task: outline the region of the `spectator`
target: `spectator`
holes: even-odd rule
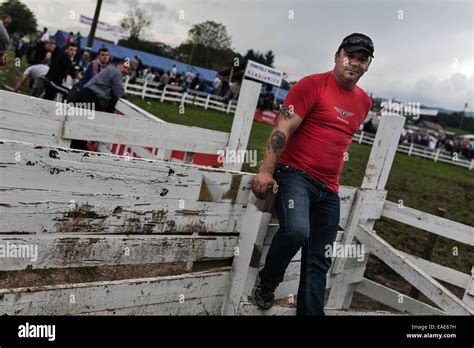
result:
[[[204,85],[203,92],[210,94],[214,93],[213,92],[213,87],[208,84],[209,83],[205,83]]]
[[[218,94],[219,94],[222,84],[222,82],[219,77],[220,76],[216,76],[216,78],[214,80],[212,85],[213,89],[213,93]]]
[[[137,62],[138,62],[137,71],[137,77],[140,78],[142,77],[142,73],[144,68],[143,63],[142,61],[138,55],[137,55],[134,57]]]
[[[154,74],[154,78],[153,80],[154,82],[158,82],[160,81],[161,75],[159,71],[157,69]]]
[[[130,83],[135,83],[137,78],[139,77],[138,74],[138,70],[139,62],[138,60],[134,58],[130,63],[130,69],[129,67],[131,79],[130,77]]]
[[[19,79],[14,88],[14,92],[17,93],[30,78],[30,84],[32,88],[31,95],[35,97],[40,97],[44,90],[44,78],[49,70],[49,66],[44,64],[37,64],[39,65],[34,65],[27,68],[23,73],[22,77]]]
[[[437,144],[437,140],[434,136],[430,135],[428,137],[428,146],[430,150],[435,150]]]
[[[78,51],[78,53],[81,51],[81,41],[82,37],[80,33],[81,32],[77,32],[75,36],[73,37],[73,41],[77,43]],[[74,57],[74,60],[78,66],[79,63],[79,59],[80,61],[81,56],[78,54]]]
[[[56,45],[53,40],[48,42],[40,42],[35,46],[27,50],[26,54],[27,62],[31,65],[35,65],[42,64],[46,63],[47,55],[49,52],[51,55],[51,62],[54,61],[61,52],[61,50]]]
[[[127,75],[129,67],[127,61],[123,60],[115,65],[110,65],[90,80],[79,93],[76,99],[76,103],[80,103],[84,102],[93,103],[95,110],[110,112],[114,112],[117,100],[125,95],[125,92],[123,84],[123,77]]]
[[[78,65],[80,68],[83,72],[89,63],[91,58],[91,54],[89,50],[85,50],[79,60]],[[78,50],[79,52],[79,47]]]
[[[229,83],[229,87],[226,94],[224,96],[224,101],[225,103],[229,103],[234,97],[235,94],[234,89],[234,85],[233,83]]]
[[[66,45],[74,40],[74,34],[73,32],[69,32],[68,36],[66,38]]]
[[[189,88],[194,89],[200,90],[199,89],[200,80],[199,77],[199,72],[194,78],[191,83],[191,87]]]
[[[176,82],[175,81],[177,77],[177,70],[176,65],[173,65],[173,66],[170,73],[170,83]]]
[[[10,44],[10,39],[6,28],[12,23],[12,19],[11,16],[5,14],[1,16],[0,23],[0,66],[4,66],[7,65],[8,61],[7,56],[7,50]]]
[[[76,107],[83,106],[85,105],[78,105],[78,103],[86,103],[87,106],[92,106],[94,110],[99,111],[114,112],[118,99],[125,96],[125,92],[123,84],[123,77],[128,74],[129,66],[128,60],[122,60],[114,66],[113,64],[108,66],[90,80],[81,90],[75,99]],[[87,141],[73,139],[71,143],[71,148],[87,150]]]
[[[227,80],[223,80],[222,83],[219,94],[219,96],[223,97],[224,96],[227,94],[229,87],[229,82]]]
[[[169,77],[168,71],[164,71],[163,75],[161,77],[159,82],[163,85],[164,85],[168,84],[170,80],[170,75]]]
[[[188,70],[188,73],[187,71],[184,77],[185,77],[186,88],[187,87],[191,86],[192,82],[194,78],[194,76],[192,72],[190,71],[192,70]]]
[[[69,92],[67,102],[75,102],[75,97],[80,91],[84,86],[86,84],[95,76],[108,66],[110,59],[108,48],[103,47],[99,49],[96,59],[88,64],[86,68],[83,76],[81,80],[74,84],[70,92]]]
[[[78,31],[74,37],[73,39],[78,45],[78,47],[80,47],[82,38],[81,33]]]
[[[50,40],[50,36],[48,32],[48,28],[44,27],[40,37],[40,42],[49,42]]]
[[[46,92],[45,91],[44,99],[50,100],[54,100],[56,93],[59,92],[64,95],[66,95],[70,92],[62,86],[62,82],[64,78],[68,75],[74,78],[76,74],[75,67],[73,63],[73,58],[77,52],[77,44],[73,42],[69,42],[66,46],[65,50],[56,58],[52,62],[49,70],[46,76],[47,82],[48,82],[45,88]]]
[[[154,69],[150,69],[150,71],[149,69],[145,76],[145,80],[149,81],[153,81],[154,77],[155,79],[155,74]]]
[[[24,35],[21,35],[19,40],[15,47],[15,58],[22,58],[26,51],[27,47],[26,45],[28,41],[27,38],[24,37]]]

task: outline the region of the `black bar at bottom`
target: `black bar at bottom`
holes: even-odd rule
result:
[[[271,344],[277,343],[290,345],[323,343],[336,344],[379,344],[401,343],[421,345],[467,345],[471,347],[474,342],[474,317],[460,316],[341,316],[304,318],[298,317],[233,316],[221,317],[204,317],[100,316],[63,316],[59,317],[3,316],[0,319],[0,347],[8,348],[10,344],[32,345],[83,344],[129,344],[134,347],[143,344],[236,344],[240,343]],[[54,325],[54,341],[52,327],[43,325]],[[44,337],[30,337],[40,335]]]

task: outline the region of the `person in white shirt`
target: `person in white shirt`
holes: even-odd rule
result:
[[[170,72],[170,81],[168,82],[172,83],[176,80],[177,74],[177,70],[176,65],[173,65],[173,66]]]
[[[42,42],[49,42],[50,40],[50,36],[48,32],[48,29],[45,27],[43,30],[40,40]]]
[[[145,80],[149,81],[153,81],[155,77],[155,73],[153,69],[150,69],[145,76]]]
[[[31,95],[35,97],[39,97],[43,93],[44,89],[44,78],[46,74],[47,74],[49,70],[49,66],[44,64],[36,64],[38,65],[33,65],[29,67],[25,70],[23,74],[16,84],[13,91],[17,93],[28,80],[31,79],[31,86],[32,88]]]
[[[190,86],[194,78],[194,74],[193,74],[190,69],[185,75],[185,80],[187,88],[188,87]]]

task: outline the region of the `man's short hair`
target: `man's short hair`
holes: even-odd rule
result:
[[[70,47],[74,47],[78,48],[78,44],[75,42],[70,42],[66,45],[65,49],[68,49]]]
[[[123,58],[125,59],[119,59],[116,64],[117,65],[127,65],[127,67],[130,63],[129,59],[127,58]]]
[[[98,54],[100,54],[102,52],[107,52],[108,54],[109,50],[107,48],[103,47],[98,50]]]

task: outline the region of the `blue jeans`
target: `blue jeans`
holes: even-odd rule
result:
[[[337,234],[340,215],[340,200],[338,194],[328,189],[326,185],[300,170],[287,166],[277,164],[274,174],[274,179],[278,182],[279,187],[275,202],[277,215],[279,220],[279,228],[274,237],[267,255],[264,268],[259,272],[261,284],[270,289],[275,289],[282,281],[287,267],[300,248],[302,247],[300,279],[297,297],[297,315],[324,315],[324,304],[327,273],[331,265],[331,257],[325,257],[326,245],[332,246]]]

